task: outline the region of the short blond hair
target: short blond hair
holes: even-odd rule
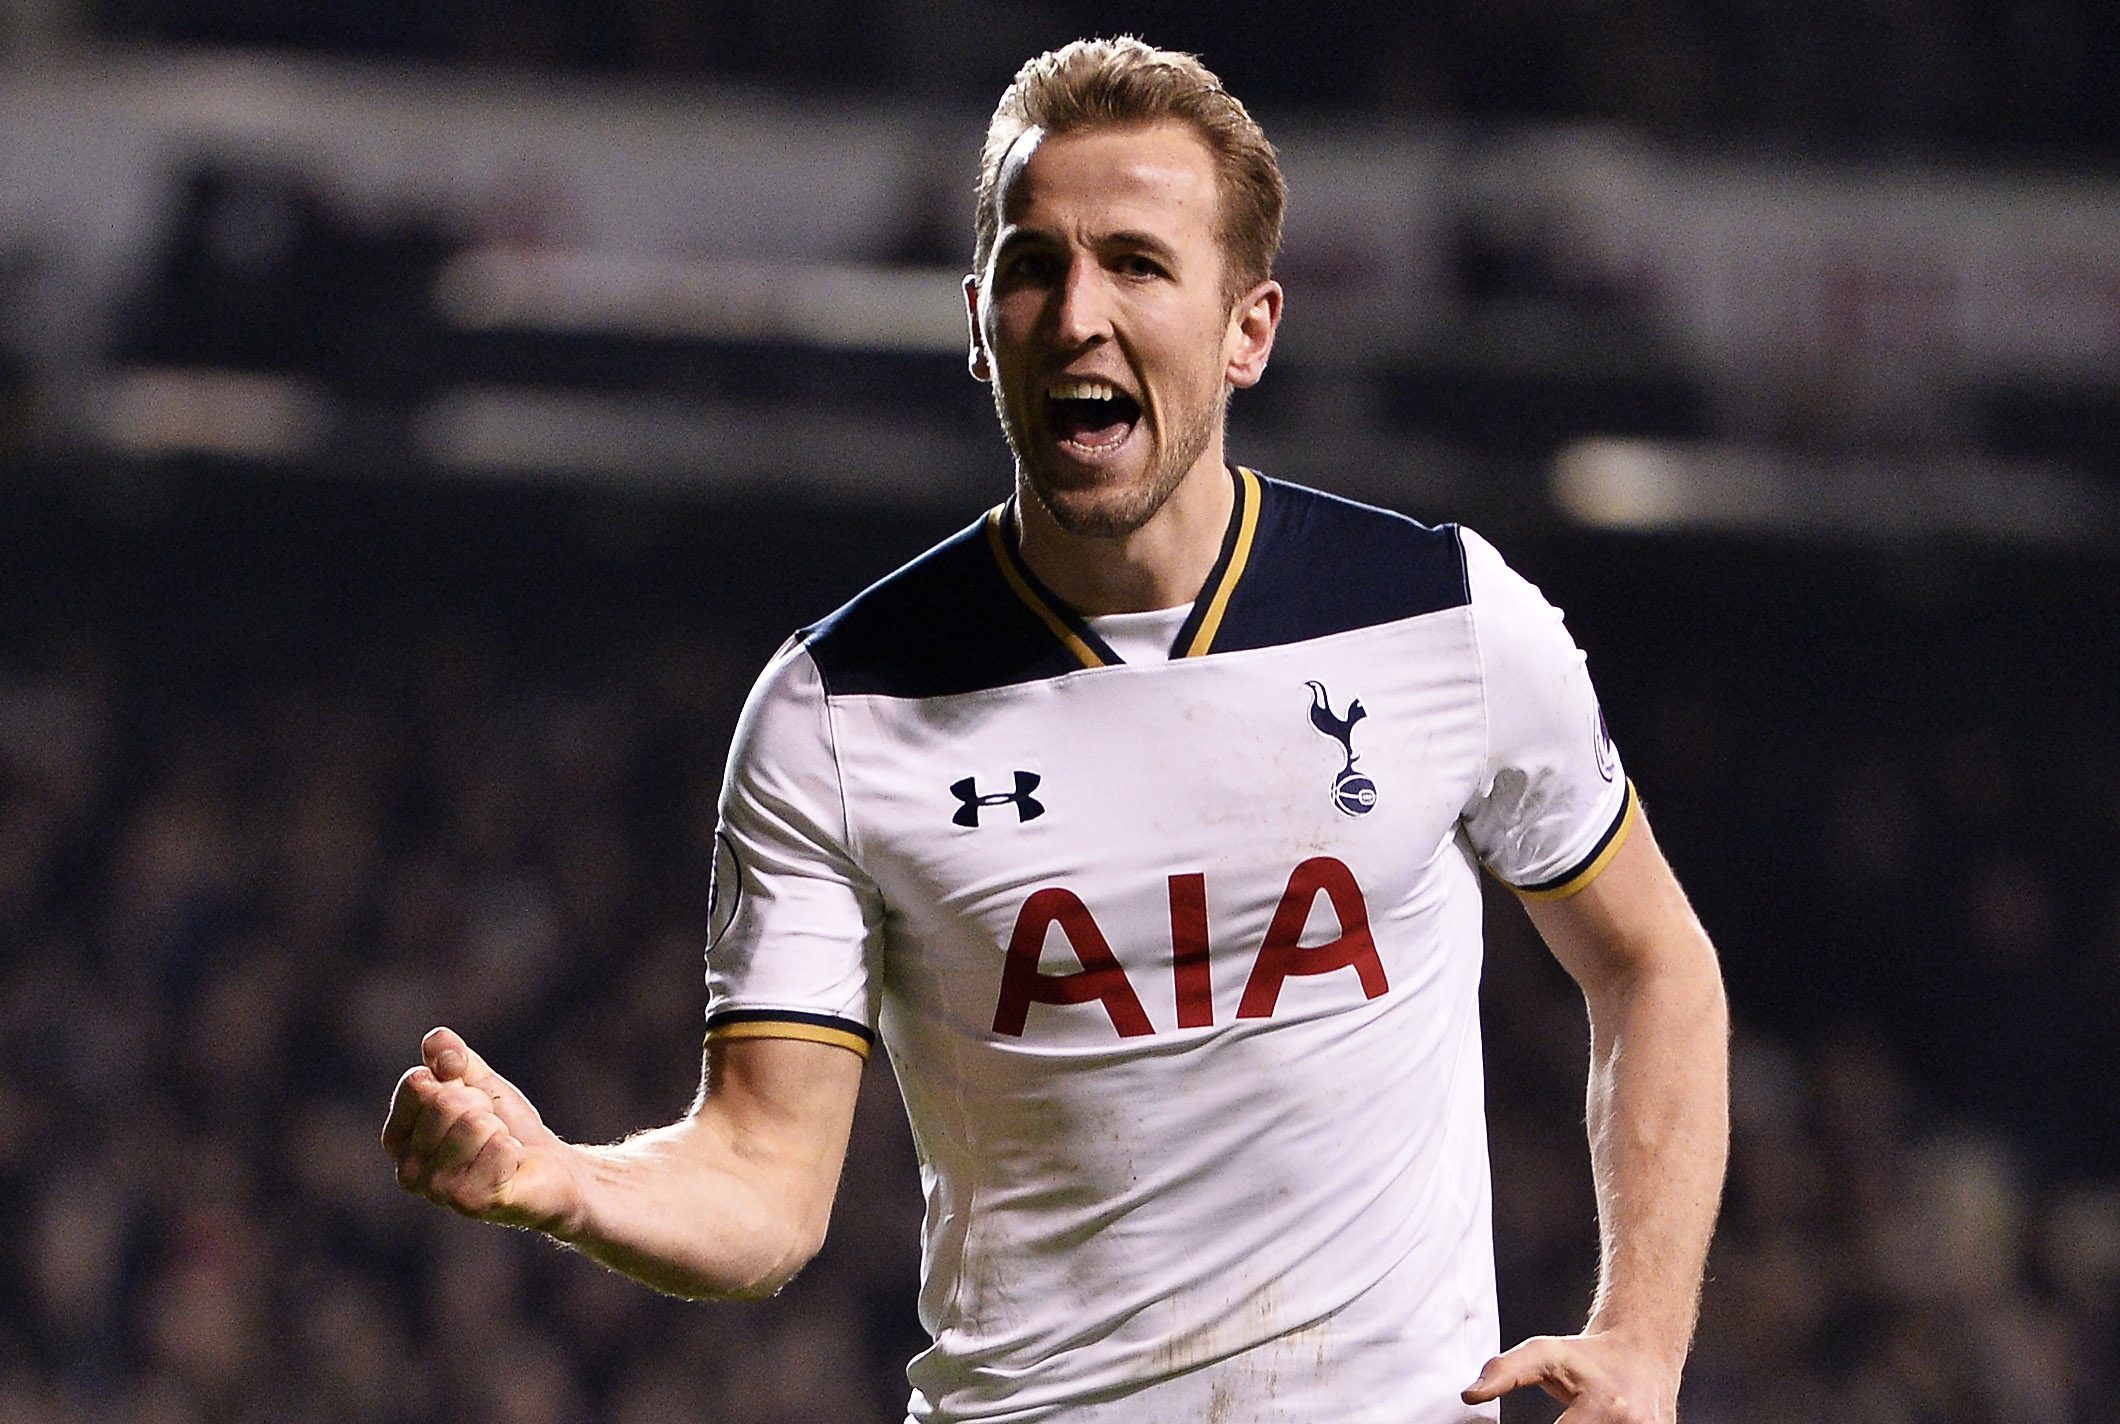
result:
[[[982,152],[975,211],[975,271],[983,275],[999,231],[998,190],[1002,166],[1013,144],[1031,127],[1054,135],[1100,128],[1127,128],[1174,120],[1189,125],[1210,149],[1218,176],[1218,235],[1225,259],[1225,295],[1232,300],[1269,278],[1280,246],[1285,187],[1274,148],[1244,107],[1195,55],[1157,49],[1130,35],[1107,39],[1079,40],[1026,61],[1005,91],[990,122]]]

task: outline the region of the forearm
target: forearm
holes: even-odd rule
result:
[[[553,1225],[551,1235],[607,1266],[668,1294],[697,1298],[756,1298],[772,1294],[794,1276],[823,1243],[830,1201],[803,1187],[816,1168],[746,1147],[728,1125],[697,1115],[609,1146],[575,1148],[581,1207],[575,1219]]]
[[[598,1261],[667,1293],[691,1297],[754,1298],[771,1294],[785,1284],[821,1247],[849,1136],[863,1059],[841,1048],[791,1040],[751,1039],[709,1046],[700,1098],[684,1120],[610,1146],[577,1150],[579,1206],[556,1236]]]
[[[1587,1122],[1601,1238],[1599,1284],[1587,1328],[1576,1336],[1531,1338],[1491,1361],[1462,1397],[1478,1404],[1534,1383],[1571,1406],[1565,1416],[1639,1424],[1670,1424],[1698,1307],[1700,1285],[1727,1157],[1728,1017],[1715,952],[1642,818],[1599,876],[1572,895],[1526,903],[1544,939],[1585,993],[1591,1029]]]
[[[422,1039],[422,1062],[400,1077],[381,1136],[403,1188],[474,1219],[536,1229],[660,1290],[685,1296],[750,1297],[772,1294],[821,1246],[848,1141],[863,1059],[841,1047],[792,1039],[752,1038],[708,1045],[700,1097],[681,1121],[607,1147],[579,1147],[558,1139],[523,1093],[493,1069],[452,1030],[438,1027]]]
[[[1592,1037],[1587,1120],[1601,1236],[1599,1283],[1588,1329],[1632,1335],[1667,1360],[1675,1374],[1691,1341],[1706,1253],[1721,1191],[1728,1146],[1728,1011],[1712,951],[1695,926],[1687,926],[1694,943],[1589,991]]]

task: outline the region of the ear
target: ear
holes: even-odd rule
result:
[[[992,369],[981,331],[979,312],[979,284],[977,275],[967,275],[963,280],[963,287],[966,298],[969,336],[968,367],[972,377],[984,383],[992,380]]]
[[[1264,374],[1281,316],[1284,293],[1278,283],[1270,279],[1261,283],[1240,299],[1233,309],[1225,342],[1226,361],[1225,377],[1233,387],[1248,388],[1256,384]]]

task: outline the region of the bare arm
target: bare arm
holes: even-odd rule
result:
[[[848,1139],[863,1060],[843,1047],[794,1040],[744,1039],[709,1046],[700,1095],[683,1119],[613,1145],[584,1147],[566,1143],[545,1127],[531,1103],[449,1029],[435,1029],[422,1042],[422,1063],[400,1079],[382,1135],[403,1187],[469,1217],[540,1230],[615,1269],[668,1293],[699,1297],[753,1297],[772,1294],[821,1247]]]
[[[1601,1235],[1599,1285],[1587,1326],[1581,1336],[1533,1338],[1490,1362],[1465,1398],[1476,1403],[1533,1383],[1570,1405],[1566,1424],[1618,1421],[1664,1424],[1675,1419],[1678,1381],[1693,1330],[1705,1257],[1720,1194],[1728,1146],[1728,1018],[1715,952],[1643,820],[1603,873],[1573,897],[1527,904],[1537,929],[1586,994],[1591,1031],[1587,1124]]]

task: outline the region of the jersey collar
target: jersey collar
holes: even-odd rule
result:
[[[1200,657],[1210,652],[1233,593],[1249,562],[1256,536],[1262,496],[1260,477],[1247,467],[1231,467],[1235,498],[1218,557],[1205,579],[1190,614],[1173,639],[1171,658]],[[1001,573],[1013,592],[1085,668],[1120,665],[1123,661],[1079,613],[1040,581],[1021,557],[1013,501],[1005,501],[988,512],[985,523],[987,541]]]

